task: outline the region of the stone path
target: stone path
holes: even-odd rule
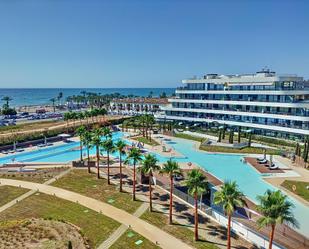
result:
[[[36,193],[36,190],[31,190],[11,201],[0,207],[0,212],[1,212],[11,207],[20,201],[21,201],[35,193]],[[58,179],[62,177],[71,171],[72,168],[70,168],[67,170],[62,172],[58,175],[54,177],[43,183],[47,185],[52,183],[56,181]]]
[[[127,226],[131,226],[131,228],[149,240],[154,243],[158,243],[160,247],[168,249],[187,249],[192,248],[180,240],[167,233],[156,227],[122,210],[102,202],[74,192],[55,187],[49,185],[36,183],[17,180],[5,179],[1,178],[0,183],[4,185],[14,186],[18,187],[19,186],[29,189],[36,190],[43,193],[56,196],[63,199],[78,203],[88,208],[105,215]]]
[[[126,231],[128,228],[129,227],[123,224],[113,233],[113,234],[98,247],[98,249],[107,249],[111,247]],[[148,208],[149,205],[147,203],[143,203],[136,211],[133,215],[136,217],[140,217]]]

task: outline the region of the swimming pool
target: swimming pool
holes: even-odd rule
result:
[[[200,165],[205,170],[222,180],[227,180],[236,181],[239,187],[248,198],[254,202],[256,202],[256,196],[264,194],[267,189],[276,190],[278,189],[276,188],[262,179],[262,175],[250,166],[242,162],[243,156],[239,155],[223,154],[213,154],[196,150],[194,147],[194,142],[180,139],[173,139],[174,143],[169,145],[194,162]],[[294,198],[288,198],[295,205],[294,212],[295,217],[300,224],[299,232],[308,237],[309,235],[309,208]]]
[[[255,202],[256,202],[256,195],[262,195],[268,189],[275,190],[276,188],[263,180],[261,175],[249,165],[242,163],[242,155],[218,154],[213,154],[199,151],[194,148],[194,142],[192,141],[175,138],[171,141],[167,141],[168,144],[185,157],[174,157],[175,160],[179,162],[194,162],[201,166],[205,170],[212,174],[221,180],[229,180],[236,181],[240,188],[248,198]],[[79,145],[79,142],[72,142],[67,144],[56,146],[52,146],[48,148],[42,148],[35,151],[18,153],[0,158],[0,164],[11,162],[13,158],[19,162],[69,162],[78,159],[80,156],[80,151],[76,149]],[[295,207],[294,212],[296,218],[300,224],[299,232],[309,237],[309,208],[304,205],[297,200],[290,197],[290,201],[294,203]],[[120,132],[113,133],[113,140],[116,141],[124,137],[124,133]],[[169,157],[165,157],[158,154],[155,154],[160,162],[165,162],[171,158]],[[93,156],[95,153],[95,148],[91,148],[90,152]],[[114,152],[112,156],[119,156],[118,152]],[[84,149],[84,154],[87,152]]]

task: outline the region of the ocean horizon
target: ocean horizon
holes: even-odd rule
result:
[[[175,93],[175,88],[0,88],[0,98],[2,105],[5,102],[1,100],[4,96],[8,96],[12,98],[12,101],[10,101],[10,106],[15,107],[29,105],[40,105],[53,104],[50,100],[51,98],[55,98],[58,96],[59,92],[63,92],[62,104],[65,100],[67,96],[78,95],[83,91],[105,94],[118,93],[125,95],[133,94],[140,96],[148,96],[151,91],[153,92],[153,96],[158,96],[164,92],[168,95]]]

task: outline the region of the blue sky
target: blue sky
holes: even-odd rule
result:
[[[83,0],[26,0],[1,0],[0,8],[0,87],[173,87],[181,84],[181,79],[205,73],[252,73],[266,66],[280,73],[296,73],[309,79],[309,1],[295,0],[224,1],[144,0],[105,1]]]

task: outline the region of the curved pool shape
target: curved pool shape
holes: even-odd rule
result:
[[[262,195],[268,189],[275,190],[276,188],[264,181],[259,173],[249,165],[242,163],[242,155],[218,154],[213,154],[197,150],[193,147],[195,142],[181,139],[174,139],[171,141],[167,141],[168,144],[183,155],[185,157],[174,157],[174,160],[181,162],[194,162],[201,166],[204,169],[223,181],[228,180],[236,181],[240,188],[248,198],[255,202],[256,202],[256,195]],[[43,148],[30,152],[25,152],[7,156],[0,158],[0,164],[11,162],[13,158],[19,162],[69,162],[78,159],[80,156],[80,151],[74,149],[79,146],[79,142],[72,142],[67,144]],[[300,224],[298,231],[307,236],[309,236],[309,208],[304,205],[295,199],[291,198],[290,199],[295,205],[294,213],[296,218]],[[113,140],[116,141],[124,136],[124,133],[120,132],[113,133]],[[158,154],[155,154],[160,162],[165,162],[171,158],[168,157],[164,157]],[[91,148],[90,152],[93,156],[95,153],[95,148]],[[119,155],[116,151],[112,156],[117,156]],[[84,154],[87,152],[84,149]]]
[[[227,180],[236,181],[239,187],[248,198],[254,202],[257,202],[256,196],[264,194],[267,189],[276,190],[278,189],[276,188],[262,179],[262,175],[250,166],[242,162],[243,156],[239,155],[223,154],[214,154],[196,150],[194,147],[194,142],[185,140],[174,139],[175,143],[170,145],[176,150],[194,162],[200,165],[205,170],[222,180]],[[294,198],[288,198],[295,205],[294,212],[295,217],[300,224],[299,232],[308,237],[309,235],[309,208]]]

